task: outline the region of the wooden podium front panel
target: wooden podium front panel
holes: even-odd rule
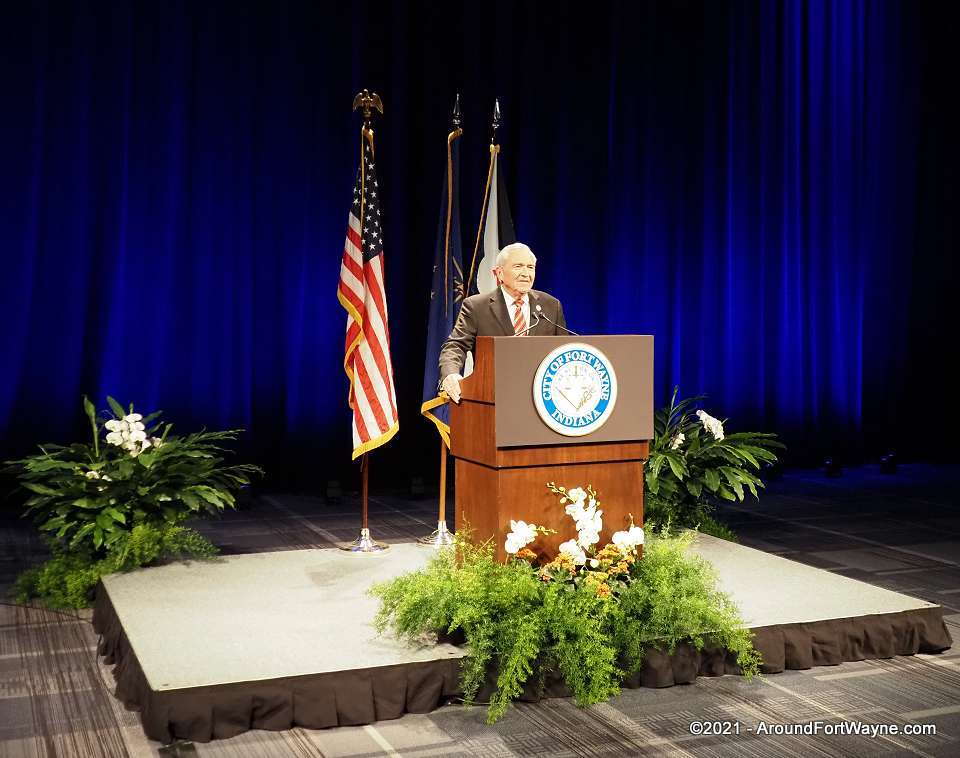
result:
[[[456,489],[455,528],[458,534],[464,534],[468,529],[471,541],[479,544],[488,539],[499,535],[498,529],[500,517],[498,504],[499,480],[500,470],[458,458],[455,462]],[[502,555],[503,541],[508,530],[501,537],[498,555]]]
[[[495,405],[466,399],[462,399],[459,404],[450,403],[450,417],[451,429],[457,429],[457,433],[451,435],[451,455],[458,459],[462,458],[492,467],[497,465],[497,450],[495,446]]]
[[[461,530],[468,524],[474,541],[481,542],[489,538],[494,538],[497,559],[505,559],[504,541],[510,530],[510,520],[521,520],[554,529],[558,534],[539,537],[533,548],[547,559],[556,555],[559,544],[577,536],[575,526],[556,496],[545,487],[551,481],[568,489],[589,484],[599,493],[604,526],[599,544],[608,543],[614,531],[628,528],[631,513],[637,526],[643,524],[643,460],[647,454],[647,443],[636,443],[642,456],[629,460],[527,466],[496,469],[463,459],[456,460],[456,529]]]
[[[496,447],[501,448],[520,446],[566,446],[586,442],[618,442],[626,440],[650,440],[654,435],[653,388],[653,337],[641,335],[593,335],[560,337],[548,336],[524,338],[506,337],[489,338],[493,343],[496,401]],[[539,416],[534,403],[533,381],[541,361],[554,349],[580,342],[606,354],[618,378],[618,395],[608,419],[601,427],[582,437],[563,435],[550,428]]]

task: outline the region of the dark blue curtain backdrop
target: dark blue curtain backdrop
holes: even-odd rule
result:
[[[648,333],[656,335],[656,395],[708,393],[707,407],[734,428],[779,431],[797,462],[830,452],[855,461],[895,446],[916,458],[942,457],[954,436],[946,422],[957,381],[945,358],[956,351],[952,296],[957,121],[946,113],[954,89],[956,22],[934,4],[813,0],[809,2],[493,3],[32,3],[6,14],[2,32],[0,355],[0,453],[15,454],[42,440],[65,441],[84,432],[79,396],[112,394],[143,409],[163,408],[179,428],[244,427],[246,456],[310,482],[350,471],[350,429],[342,362],[344,315],[334,296],[359,145],[359,119],[348,110],[355,91],[368,86],[382,94],[387,114],[377,126],[380,178],[384,188],[388,293],[401,419],[400,435],[377,457],[380,472],[434,475],[436,432],[418,415],[431,265],[449,107],[458,88],[464,103],[464,236],[472,248],[486,161],[487,126],[494,96],[501,97],[503,157],[518,235],[539,254],[538,285],[562,298],[570,325],[583,333]]]

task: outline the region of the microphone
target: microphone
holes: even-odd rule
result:
[[[537,304],[535,308],[538,319],[542,317],[544,320],[558,328],[562,329],[571,335],[580,336],[578,333],[549,319],[544,312],[541,305]]]
[[[539,324],[540,318],[540,314],[536,312],[533,312],[532,315],[536,320],[532,323],[526,328],[515,334],[514,336],[523,336],[527,334],[530,330],[534,328]],[[538,312],[540,308],[538,304]]]

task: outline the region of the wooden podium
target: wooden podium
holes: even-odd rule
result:
[[[575,525],[545,484],[551,481],[568,489],[589,484],[599,493],[604,525],[600,545],[608,542],[613,532],[628,527],[630,513],[637,525],[643,524],[643,464],[648,455],[648,442],[653,436],[653,336],[621,335],[611,336],[515,337],[478,337],[476,343],[474,373],[462,381],[462,402],[451,405],[451,454],[456,458],[456,530],[469,529],[475,541],[495,539],[498,560],[505,559],[504,543],[512,518],[552,528],[558,534],[539,537],[534,548],[548,558],[555,556],[559,544],[576,536]],[[617,400],[605,423],[585,436],[566,436],[550,428],[539,416],[534,403],[534,379],[541,362],[553,349],[577,342],[597,349],[607,356],[617,376]]]

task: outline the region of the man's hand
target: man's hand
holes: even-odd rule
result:
[[[441,385],[441,390],[445,392],[452,401],[456,403],[460,403],[461,393],[461,388],[460,383],[464,377],[458,374],[449,374],[444,379]]]

